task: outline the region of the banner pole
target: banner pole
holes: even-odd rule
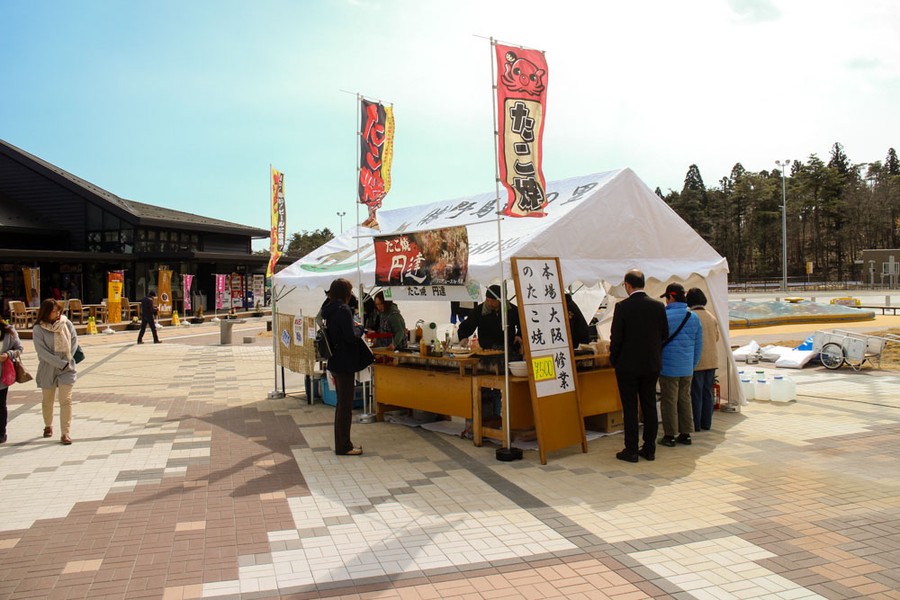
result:
[[[501,404],[502,420],[504,436],[503,447],[496,450],[496,459],[505,462],[521,459],[523,452],[519,449],[513,449],[511,443],[509,387],[509,371],[508,367],[509,349],[507,305],[507,287],[503,261],[502,240],[502,222],[500,204],[500,177],[499,162],[502,158],[499,154],[499,120],[498,109],[495,55],[496,40],[491,36],[490,42],[492,93],[492,105],[494,136],[495,164],[495,201],[497,220],[497,241],[501,294],[501,314],[504,349],[504,379],[503,400]]]

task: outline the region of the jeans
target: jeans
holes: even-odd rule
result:
[[[714,400],[712,390],[715,380],[716,369],[694,371],[691,386],[691,395],[694,426],[694,431],[706,430],[710,430],[714,406]]]

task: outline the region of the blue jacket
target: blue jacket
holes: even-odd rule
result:
[[[700,360],[703,342],[702,335],[702,326],[696,314],[688,313],[687,303],[682,302],[674,302],[666,305],[666,312],[670,337],[678,328],[687,313],[691,315],[680,332],[665,345],[662,352],[662,367],[660,375],[670,377],[684,377],[693,375],[694,368]]]

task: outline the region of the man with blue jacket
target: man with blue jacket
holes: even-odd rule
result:
[[[662,351],[662,366],[659,379],[661,394],[661,409],[664,435],[659,443],[664,446],[675,447],[677,443],[690,445],[692,441],[690,433],[694,428],[691,397],[691,386],[694,369],[700,360],[702,349],[702,326],[698,317],[688,310],[684,287],[678,283],[670,283],[661,297],[665,299],[669,334]]]

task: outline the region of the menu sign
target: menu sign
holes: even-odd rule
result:
[[[519,298],[521,313],[524,317],[521,322],[523,336],[527,336],[531,359],[530,364],[537,398],[575,391],[576,380],[571,346],[568,334],[564,293],[558,268],[559,263],[554,259],[528,259],[518,258],[515,265],[520,293]]]

